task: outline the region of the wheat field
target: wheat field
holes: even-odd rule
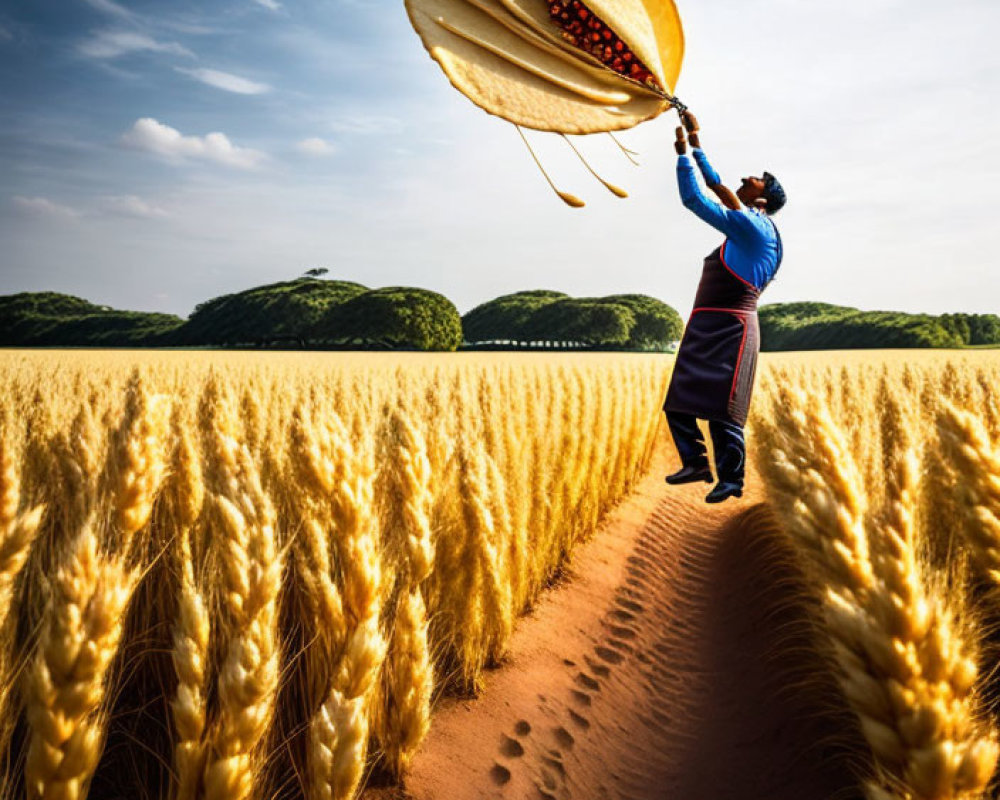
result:
[[[443,355],[0,351],[0,657],[0,798],[352,798],[370,775],[401,776],[429,730],[432,703],[442,692],[477,693],[486,667],[503,661],[515,621],[561,573],[574,551],[647,470],[660,429],[672,358],[653,355],[507,354]],[[825,655],[868,747],[859,775],[871,800],[984,797],[992,790],[998,751],[996,664],[1000,571],[1000,358],[990,352],[769,354],[762,361],[748,434],[757,479],[811,582],[816,645]]]
[[[485,666],[502,661],[515,618],[524,611],[644,470],[651,454],[670,361],[659,357],[456,357],[365,355],[105,353],[10,353],[0,356],[5,382],[0,410],[0,749],[4,797],[77,798],[135,793],[154,798],[353,797],[369,768],[400,775],[428,729],[432,698],[443,689],[476,692]]]
[[[995,353],[900,353],[896,352],[770,357],[750,423],[754,459],[772,509],[795,544],[814,591],[817,646],[823,650],[871,751],[861,771],[869,800],[995,797],[998,732],[996,671],[1000,568],[1000,360]]]

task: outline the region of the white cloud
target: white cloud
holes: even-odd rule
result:
[[[27,197],[18,195],[12,198],[14,205],[21,210],[28,213],[43,216],[65,219],[74,219],[80,217],[80,212],[68,206],[55,203],[43,197]]]
[[[83,0],[90,6],[102,12],[125,19],[132,19],[134,16],[132,12],[111,0]]]
[[[253,169],[268,157],[263,152],[234,145],[224,133],[212,131],[203,137],[182,135],[179,131],[152,118],[141,118],[120,138],[123,144],[132,148],[162,155],[172,160],[181,160],[189,158],[211,161],[240,169]]]
[[[319,137],[310,137],[297,143],[297,149],[302,153],[313,156],[325,156],[336,152],[336,148],[330,143]]]
[[[178,72],[186,74],[205,84],[227,91],[239,94],[254,95],[265,93],[272,89],[269,85],[252,81],[232,74],[211,69],[201,68],[197,69],[175,68]]]
[[[170,216],[169,212],[162,208],[149,203],[135,195],[118,195],[116,196],[108,196],[103,199],[103,205],[108,211],[125,216],[149,219],[158,219]]]
[[[117,30],[103,30],[92,34],[90,38],[80,43],[78,49],[83,55],[93,58],[112,58],[134,52],[147,51],[167,53],[189,57],[195,57],[191,51],[176,42],[159,42],[147,35],[138,32]]]
[[[282,9],[282,5],[274,0],[255,0],[255,2],[264,7],[272,11],[278,11]]]

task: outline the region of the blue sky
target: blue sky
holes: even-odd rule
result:
[[[371,286],[412,285],[442,291],[464,311],[501,293],[546,287],[578,295],[639,292],[660,297],[687,315],[704,257],[719,236],[679,206],[673,172],[673,117],[665,115],[620,137],[642,155],[640,168],[627,163],[607,136],[578,137],[577,143],[600,173],[632,194],[623,201],[603,191],[556,136],[528,133],[558,185],[588,200],[585,210],[568,209],[549,192],[512,126],[482,112],[453,90],[410,27],[401,2],[246,0],[152,2],[128,0],[0,0],[0,292],[57,290],[121,308],[189,314],[196,303],[220,294],[299,275],[310,266]],[[678,0],[689,46],[677,91],[703,122],[705,149],[727,182],[768,169],[784,182],[790,203],[776,218],[786,243],[786,263],[762,301],[822,300],[867,308],[1000,312],[993,188],[1000,183],[1000,56],[992,38],[1000,27],[1000,5],[992,0],[849,0],[835,5],[787,0]]]

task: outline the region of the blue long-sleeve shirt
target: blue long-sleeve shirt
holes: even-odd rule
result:
[[[694,166],[687,155],[680,155],[677,164],[677,176],[681,199],[685,207],[726,236],[723,253],[724,264],[741,280],[761,290],[772,278],[780,263],[781,243],[775,226],[764,212],[751,208],[730,210],[709,199],[698,184]],[[693,153],[705,181],[711,186],[722,182],[701,150],[694,148]]]

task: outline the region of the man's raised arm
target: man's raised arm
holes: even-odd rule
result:
[[[705,196],[698,184],[695,168],[686,152],[687,148],[683,127],[677,127],[675,149],[678,155],[677,172],[678,185],[683,205],[704,221],[727,236],[738,236],[740,232],[742,215],[735,210],[728,210]]]
[[[726,207],[736,211],[741,210],[742,204],[733,192],[723,184],[719,175],[710,164],[700,144],[699,128],[697,120],[692,113],[686,111],[682,115],[682,120],[688,132],[688,139],[692,148],[692,153],[697,164],[707,185]]]

